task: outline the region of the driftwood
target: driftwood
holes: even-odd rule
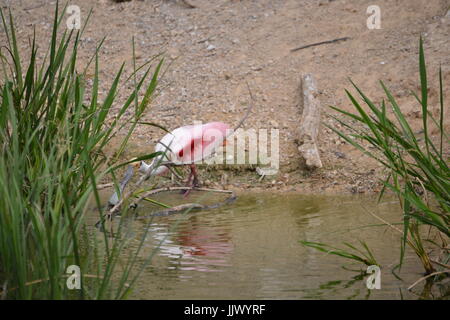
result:
[[[205,188],[185,187],[167,187],[165,188],[155,189],[147,192],[139,197],[137,201],[130,205],[130,207],[136,207],[138,202],[142,200],[151,195],[159,193],[183,190],[192,190],[210,192],[223,193],[227,193],[231,195],[221,202],[208,205],[204,205],[196,203],[189,203],[183,204],[176,206],[160,211],[151,214],[146,216],[140,216],[139,219],[157,216],[166,216],[171,215],[176,213],[187,212],[194,210],[201,210],[214,209],[230,203],[236,200],[236,196],[233,191],[226,190],[210,189]]]
[[[119,201],[119,197],[123,192],[126,186],[133,176],[134,174],[134,170],[132,165],[129,165],[123,179],[122,180],[119,184],[118,189],[119,193],[118,195],[117,190],[116,190],[110,198],[108,202],[108,207],[111,208],[115,206]]]
[[[302,85],[303,109],[299,133],[299,143],[300,141],[299,151],[306,162],[306,166],[310,169],[321,168],[322,164],[317,145],[317,139],[320,123],[320,103],[316,97],[317,93],[317,89],[315,81],[311,74],[304,74],[302,80]]]
[[[183,204],[176,206],[144,216],[137,217],[140,219],[151,217],[160,216],[168,216],[177,213],[188,212],[192,210],[201,210],[214,209],[230,203],[236,200],[237,198],[234,192],[229,190],[211,189],[207,188],[191,187],[166,187],[162,188],[154,189],[141,194],[135,201],[128,206],[131,208],[137,208],[138,203],[150,196],[153,195],[164,192],[181,191],[185,190],[186,191],[190,190],[199,191],[220,193],[224,193],[231,194],[225,200],[220,202],[209,205],[204,205],[196,203],[191,203]],[[103,230],[103,225],[106,219],[111,220],[113,216],[111,210],[94,225],[98,228],[102,228]],[[121,210],[118,206],[115,212],[114,210],[114,214]],[[128,183],[129,178],[127,180],[127,173],[124,178]],[[121,205],[124,199],[122,198],[119,201]]]

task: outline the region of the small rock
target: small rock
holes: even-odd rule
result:
[[[342,159],[346,159],[346,155],[344,153],[337,151],[334,152],[334,153],[338,158]]]
[[[206,49],[207,51],[211,51],[216,49],[216,47],[214,45],[210,44],[209,44]]]
[[[271,119],[269,123],[271,127],[277,129],[278,127],[278,123],[276,121],[272,120]]]

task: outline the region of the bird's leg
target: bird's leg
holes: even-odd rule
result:
[[[195,164],[190,164],[190,172],[189,177],[187,182],[187,186],[193,188],[198,187],[199,185],[196,167]],[[184,194],[184,197],[186,197],[190,194],[191,190],[192,189],[188,189]],[[192,183],[191,181],[192,178]]]
[[[189,187],[191,186],[191,180],[193,176],[192,168],[189,173],[189,175],[186,181],[186,186]],[[185,195],[186,197],[186,193],[187,195],[189,190],[182,190],[180,193]]]
[[[190,166],[192,175],[193,175],[193,178],[192,187],[198,187],[199,185],[198,177],[196,168],[195,164],[191,164]]]
[[[186,186],[190,186],[191,184],[191,180],[193,176],[192,167],[189,173],[188,179],[186,181]]]

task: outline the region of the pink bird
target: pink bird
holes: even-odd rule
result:
[[[212,155],[218,147],[225,144],[227,137],[237,130],[244,122],[249,115],[254,103],[251,103],[247,109],[246,113],[236,126],[230,132],[230,126],[222,122],[212,122],[204,124],[191,125],[180,127],[167,134],[155,145],[155,152],[161,152],[164,154],[155,157],[150,165],[141,160],[139,171],[146,174],[150,172],[150,176],[166,174],[170,170],[164,163],[169,163],[172,165],[189,165],[191,170],[188,180],[188,186],[195,187],[199,185],[195,163],[205,159]],[[248,91],[253,102],[253,97],[249,86],[247,82]]]
[[[174,165],[189,165],[191,170],[188,180],[188,186],[196,187],[199,183],[195,163],[205,159],[212,155],[219,146],[223,145],[226,141],[227,135],[230,128],[228,124],[220,122],[212,122],[204,124],[191,125],[180,127],[167,134],[155,145],[155,152],[161,152],[164,153],[154,158],[150,165],[141,160],[140,173],[148,173],[150,170],[150,176],[157,175],[162,175],[168,172],[169,168],[162,163],[167,162]]]

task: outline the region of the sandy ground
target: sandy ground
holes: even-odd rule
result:
[[[280,129],[280,171],[278,175],[260,179],[253,166],[218,166],[203,168],[200,179],[207,185],[234,188],[247,188],[302,192],[372,192],[381,189],[378,180],[384,175],[378,165],[346,143],[323,125],[319,135],[319,147],[324,167],[314,171],[305,170],[296,141],[302,108],[299,91],[301,73],[312,73],[316,78],[320,92],[318,96],[323,109],[322,122],[339,128],[338,124],[325,114],[331,112],[328,105],[334,105],[349,111],[353,109],[343,89],[351,89],[349,77],[372,99],[378,102],[384,97],[378,81],[383,80],[392,90],[402,109],[413,123],[416,130],[420,130],[419,106],[409,92],[419,90],[418,69],[418,44],[420,34],[424,39],[430,83],[430,102],[437,111],[438,93],[438,67],[442,66],[445,83],[450,83],[450,0],[320,0],[316,1],[300,0],[189,0],[197,8],[188,8],[182,1],[164,0],[133,1],[117,3],[110,0],[78,0],[69,2],[80,6],[83,23],[91,7],[93,12],[82,41],[80,59],[84,63],[91,57],[99,41],[106,36],[106,40],[101,51],[102,92],[106,92],[122,62],[126,62],[128,74],[132,65],[131,38],[135,38],[138,64],[159,53],[165,52],[166,66],[171,65],[161,83],[160,93],[142,120],[158,123],[170,129],[200,121],[223,121],[235,125],[245,112],[250,100],[246,85],[248,81],[255,98],[255,106],[243,129]],[[46,48],[56,1],[42,0],[0,0],[2,8],[10,7],[16,19],[21,48],[27,52],[29,38],[35,25],[41,48]],[[130,157],[153,151],[154,144],[163,134],[162,130],[141,125],[131,139],[127,153]],[[367,28],[367,7],[374,4],[381,8],[381,29],[371,30]],[[348,36],[349,40],[292,52],[291,49],[308,44]],[[445,87],[445,96],[450,97],[450,85]],[[119,100],[124,98],[129,86],[119,95]],[[6,36],[2,30],[0,40],[3,44]]]

